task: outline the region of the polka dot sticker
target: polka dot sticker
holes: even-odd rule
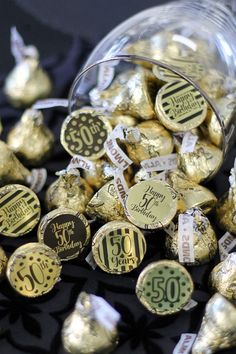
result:
[[[97,159],[104,155],[105,151],[103,145],[106,140],[108,135],[112,130],[112,128],[106,117],[101,114],[101,112],[98,112],[94,109],[85,108],[76,111],[66,118],[62,126],[61,133],[61,142],[63,146],[68,153],[73,156],[78,154],[83,156],[91,160]]]
[[[193,283],[191,277],[185,268],[175,261],[164,260],[156,262],[150,264],[143,270],[138,279],[136,287],[136,294],[142,304],[150,311],[159,315],[169,315],[178,312],[190,301],[193,290]]]
[[[22,295],[28,297],[36,297],[44,294],[50,291],[59,279],[61,268],[60,260],[57,254],[50,248],[44,244],[34,243],[29,243],[20,247],[13,253],[8,262],[7,269],[7,278],[13,288]]]

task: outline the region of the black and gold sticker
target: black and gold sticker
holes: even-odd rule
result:
[[[76,155],[80,155],[92,160],[98,159],[105,154],[104,143],[107,139],[108,135],[112,130],[112,128],[108,120],[100,112],[93,109],[88,108],[84,108],[73,112],[65,120],[62,126],[61,131],[61,142],[66,151],[72,156]]]
[[[90,238],[90,226],[87,220],[83,215],[76,212],[71,209],[65,208],[60,208],[50,212],[42,218],[38,228],[38,240],[43,243],[52,248],[58,255],[62,261],[69,260],[76,257],[81,254],[85,247],[88,243]]]
[[[181,57],[177,58],[169,58],[164,61],[164,62],[188,77],[189,78],[195,81],[199,81],[205,74],[205,70],[204,65],[197,61],[198,60],[194,57]],[[156,65],[154,66],[153,67],[153,72],[156,77],[165,82],[172,82],[182,80],[184,79],[179,75],[174,72],[174,71]]]
[[[187,131],[192,129],[198,126],[205,120],[207,113],[207,103],[205,99],[197,89],[185,80],[181,80],[183,81],[172,82],[165,85],[160,89],[158,93],[156,99],[155,108],[159,119],[164,126],[169,129],[176,132],[181,131]]]
[[[136,184],[128,190],[128,195],[126,201],[126,205],[125,210],[127,217],[132,223],[141,228],[146,229],[155,229],[162,228],[168,225],[175,216],[177,211],[177,193],[165,182],[153,179],[149,179],[151,180],[142,181]]]
[[[24,186],[16,184],[11,184],[13,185],[8,185],[0,189],[0,234],[6,236],[17,237],[25,234],[31,231],[35,227],[38,222],[40,218],[41,211],[40,204],[38,198],[34,192],[28,188]]]
[[[141,231],[133,225],[128,222],[122,221],[111,221],[99,229],[95,235],[92,244],[92,251],[94,259],[98,266],[103,270],[109,273],[118,274],[129,272],[138,267],[142,260],[146,252],[146,241]]]
[[[27,297],[38,297],[50,291],[54,286],[58,282],[61,270],[61,264],[60,259],[57,254],[49,247],[43,244],[37,243],[28,243],[16,249],[9,259],[7,266],[7,278],[12,287],[20,294]]]
[[[175,261],[161,260],[150,264],[143,270],[139,276],[136,287],[136,294],[141,303],[151,312],[160,315],[169,315],[178,312],[190,301],[193,290],[193,283],[190,275],[185,268]]]

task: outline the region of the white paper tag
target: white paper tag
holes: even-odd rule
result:
[[[172,170],[177,168],[177,162],[178,164],[177,158],[177,154],[173,153],[168,155],[156,157],[150,159],[144,160],[141,162],[141,166],[148,172],[159,171],[168,170]]]
[[[191,349],[196,338],[196,334],[188,333],[182,333],[179,341],[177,344],[174,349],[173,354],[186,354],[190,353]]]
[[[94,295],[90,295],[90,297],[92,304],[92,308],[94,312],[95,318],[99,324],[103,326],[109,331],[111,331],[115,329],[121,317],[119,313],[107,302],[101,297],[96,296]]]
[[[90,252],[85,259],[88,264],[90,265],[93,270],[95,270],[97,267],[97,265],[95,261],[91,250]]]
[[[39,169],[33,169],[32,168],[31,175],[28,179],[28,183],[30,184],[30,188],[36,193],[39,193],[43,188],[46,182],[47,178],[47,171],[45,168],[41,168]]]
[[[188,311],[193,308],[197,306],[198,304],[198,302],[192,299],[183,307],[184,312],[185,311]]]
[[[123,174],[123,172],[124,171],[116,169],[114,176],[114,185],[120,201],[123,206],[124,207],[125,207],[126,199],[128,191],[128,187]]]
[[[128,168],[133,162],[132,161],[123,151],[118,145],[115,139],[109,137],[105,142],[104,145],[105,150],[108,156],[111,160],[119,169],[124,170]]]
[[[94,168],[94,163],[91,161],[87,159],[80,155],[75,155],[70,161],[69,165],[67,166],[67,170],[69,170],[79,168],[89,171],[93,170]]]
[[[34,109],[44,109],[56,107],[64,107],[68,108],[69,103],[68,99],[50,98],[52,99],[47,99],[39,100],[31,107]]]
[[[164,230],[168,235],[173,236],[174,234],[177,230],[177,225],[175,224],[171,221],[169,225],[168,226],[164,228]]]
[[[178,252],[179,262],[182,263],[194,263],[195,260],[194,255],[193,231],[193,217],[192,215],[184,214],[180,214],[178,218]]]
[[[162,181],[166,181],[167,179],[167,171],[163,171],[161,172],[156,176],[152,177],[152,179],[154,179]]]
[[[24,42],[22,37],[17,30],[16,27],[11,27],[11,52],[15,59],[16,63],[17,63],[21,62],[24,58],[25,43]]]
[[[218,242],[219,246],[220,260],[222,261],[227,258],[227,257],[229,253],[236,245],[236,238],[228,232],[226,232],[219,240]]]
[[[104,63],[99,66],[98,75],[98,81],[97,88],[102,91],[103,90],[105,90],[111,83],[114,77],[115,73],[115,68],[108,63]]]
[[[190,153],[194,151],[196,143],[198,139],[198,136],[193,134],[189,131],[185,133],[183,138],[180,152],[183,153]]]

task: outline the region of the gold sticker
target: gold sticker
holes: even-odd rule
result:
[[[150,264],[143,270],[139,276],[136,287],[136,294],[141,303],[151,312],[160,315],[169,315],[178,312],[190,301],[193,290],[193,283],[190,275],[185,268],[175,261],[161,260]]]
[[[65,120],[62,126],[61,133],[61,142],[66,151],[72,156],[77,155],[81,155],[91,160],[94,160],[99,158],[105,154],[105,150],[103,145],[112,129],[112,128],[106,117],[102,116],[101,112],[94,110],[96,109],[85,108],[72,112]]]
[[[131,188],[130,188],[126,202],[126,214],[128,219],[134,224],[141,228],[146,229],[153,229],[162,228],[170,223],[176,214],[177,210],[177,193],[166,182],[155,180],[153,179],[139,182]]]
[[[29,243],[20,247],[13,253],[8,262],[7,269],[7,277],[12,287],[20,294],[27,297],[36,297],[44,294],[50,291],[57,282],[59,278],[61,270],[61,265],[60,260],[56,252],[55,252],[49,247],[43,244],[35,243]]]
[[[146,241],[141,231],[133,225],[128,222],[122,221],[112,221],[100,228],[95,235],[92,244],[92,251],[94,259],[98,266],[103,270],[109,273],[118,274],[129,272],[138,267],[142,260],[146,252]]]
[[[156,98],[156,102],[155,106],[157,114],[162,124],[167,128],[171,130],[176,132],[181,131],[187,131],[192,129],[198,126],[203,122],[206,117],[207,113],[207,103],[205,99],[198,90],[194,88],[191,84],[186,81],[182,80],[183,81],[172,82],[165,85],[160,89],[158,93]]]
[[[71,209],[65,208],[60,208],[50,212],[42,218],[38,228],[38,240],[53,249],[59,256],[63,261],[72,259],[78,256],[83,251],[85,247],[88,243],[90,238],[90,226],[87,220],[83,215],[76,212]]]
[[[188,77],[189,78],[195,81],[198,81],[204,76],[205,72],[204,66],[195,59],[197,58],[185,57],[187,58],[182,57],[180,58],[170,58],[166,60],[164,60],[164,62]],[[179,75],[168,69],[156,65],[154,66],[153,67],[153,72],[156,77],[163,81],[168,82],[183,80]]]
[[[36,225],[39,221],[41,212],[40,205],[38,198],[34,192],[28,188],[24,186],[16,184],[8,185],[0,189],[0,234],[7,236],[17,237],[26,234],[32,230]]]

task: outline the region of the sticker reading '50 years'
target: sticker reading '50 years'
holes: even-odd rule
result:
[[[91,108],[84,108],[73,112],[65,120],[62,126],[61,133],[61,142],[66,151],[72,156],[77,155],[81,155],[91,160],[99,158],[105,153],[104,146],[103,146],[109,134],[112,130],[112,128],[106,117],[101,114],[102,113]]]

